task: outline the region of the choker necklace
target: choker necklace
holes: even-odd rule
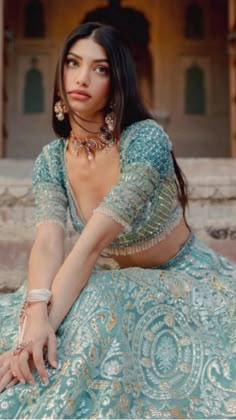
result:
[[[84,151],[87,155],[88,160],[93,160],[95,156],[95,152],[98,150],[102,150],[105,152],[109,150],[114,144],[115,140],[112,135],[111,132],[104,127],[103,126],[97,134],[97,137],[92,137],[82,138],[76,137],[72,130],[70,133],[69,140],[69,144],[71,147],[72,154],[76,157],[78,156],[80,152]]]

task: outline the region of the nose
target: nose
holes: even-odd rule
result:
[[[77,74],[77,78],[76,83],[80,86],[88,86],[89,84],[89,69],[85,66],[81,66],[78,70]]]

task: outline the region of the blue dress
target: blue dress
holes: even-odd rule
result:
[[[191,234],[177,255],[165,264],[148,269],[138,268],[123,268],[111,263],[96,265],[88,282],[57,331],[59,367],[55,370],[48,366],[49,382],[46,386],[38,380],[34,386],[19,384],[4,391],[0,396],[0,418],[116,418],[236,418],[236,265],[216,253]],[[132,125],[125,130],[120,141],[121,174],[119,180],[95,211],[99,211],[112,217],[124,226],[123,230],[104,252],[104,256],[128,254],[149,248],[163,239],[179,222],[182,213],[177,198],[173,165],[170,152],[171,144],[166,134],[154,121],[146,120]],[[76,205],[66,172],[65,157],[66,139],[59,139],[47,145],[36,161],[33,181],[36,203],[36,223],[56,222],[65,227],[68,208],[75,231],[81,232],[84,225],[83,217]],[[18,292],[1,296],[0,309],[0,351],[7,350],[14,345],[17,335],[17,322],[25,291],[24,285]]]

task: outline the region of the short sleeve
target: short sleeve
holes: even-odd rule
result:
[[[95,212],[100,212],[110,216],[124,227],[127,232],[132,231],[132,225],[141,212],[145,212],[151,203],[154,194],[160,187],[162,181],[169,176],[173,176],[173,160],[170,152],[171,148],[171,144],[169,139],[165,132],[153,121],[149,120],[148,122],[142,122],[136,125],[136,130],[131,131],[127,139],[124,152],[122,170],[118,182],[105,197],[100,205],[95,210]]]
[[[64,229],[66,225],[67,217],[67,199],[65,190],[58,177],[53,174],[50,165],[50,157],[47,153],[45,147],[35,162],[33,173],[33,191],[35,199],[35,218],[36,226],[46,222],[54,222],[60,225]]]

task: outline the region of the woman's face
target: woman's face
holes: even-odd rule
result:
[[[110,68],[105,50],[91,38],[88,38],[79,40],[72,45],[67,55],[64,67],[64,84],[68,102],[70,106],[79,116],[90,119],[92,118],[97,121],[103,119],[103,110],[108,101],[110,90]]]

